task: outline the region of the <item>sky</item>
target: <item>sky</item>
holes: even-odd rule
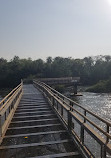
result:
[[[12,59],[15,55],[21,58],[26,58],[30,57],[34,60],[40,58],[44,60],[50,56],[54,58],[55,57],[59,56],[63,57],[82,58],[89,56],[104,55],[111,55],[111,0],[0,0],[0,58],[2,57],[8,60]]]

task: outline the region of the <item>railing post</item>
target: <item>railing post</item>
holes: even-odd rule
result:
[[[52,105],[54,108],[54,96],[52,96]]]
[[[57,102],[57,111],[58,109],[58,100]]]
[[[61,116],[63,116],[63,106],[61,104]],[[63,105],[65,103],[64,100],[64,96],[63,99]]]
[[[5,111],[4,115],[5,117],[5,121],[7,118],[7,111]]]
[[[101,148],[101,158],[106,158],[106,150],[104,145],[102,145]]]
[[[21,93],[23,90],[23,80],[21,78],[21,87],[22,85]]]
[[[109,133],[109,125],[107,123],[107,133]],[[109,139],[107,135],[106,142],[107,144],[109,141]]]
[[[72,120],[72,116],[70,112],[70,110],[68,110],[68,128],[69,132],[71,132]]]
[[[21,78],[22,87],[21,92],[23,92],[23,80]]]
[[[21,78],[21,84],[23,84],[23,80]]]
[[[81,141],[84,145],[84,127],[85,126],[81,125],[81,129],[80,134]],[[84,116],[86,116],[86,109],[84,112]],[[84,123],[86,123],[86,119],[84,117]]]
[[[86,117],[86,109],[84,112],[84,116]],[[84,117],[84,123],[86,123],[86,119]]]
[[[73,110],[71,107],[73,107],[73,102],[70,101],[70,106],[71,106],[70,109],[72,112]]]
[[[84,128],[82,124],[81,127],[81,131],[80,136],[82,144],[84,144]]]
[[[61,104],[61,116],[63,116],[63,106]]]
[[[13,107],[14,109],[14,99],[11,104],[11,111]]]

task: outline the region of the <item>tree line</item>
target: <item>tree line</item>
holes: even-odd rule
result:
[[[28,78],[48,78],[53,77],[51,78],[58,77],[80,77],[81,79],[81,81],[80,81],[82,85],[91,85],[95,84],[101,80],[108,80],[111,76],[111,56],[107,55],[104,56],[100,55],[98,56],[90,57],[86,57],[82,59],[65,58],[61,57],[54,57],[56,58],[48,57],[45,62],[41,59],[33,60],[31,58],[25,59],[21,59],[17,56],[16,56],[12,59],[9,61],[3,58],[0,58],[0,87],[13,87],[20,83],[21,79]]]

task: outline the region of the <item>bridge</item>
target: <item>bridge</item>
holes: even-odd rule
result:
[[[58,84],[69,84],[78,83],[80,81],[80,77],[63,77],[59,78],[39,78],[38,80],[47,84],[51,85],[55,84],[53,85]]]
[[[107,121],[101,117],[90,111],[86,109],[77,103],[58,92],[45,83],[38,81],[34,80],[33,84],[25,85],[21,83],[6,96],[0,103],[0,158],[55,158],[59,157],[78,158],[111,158],[111,122]],[[97,143],[98,145],[97,153],[95,153],[92,147]],[[100,126],[101,122],[104,126],[102,127]],[[88,143],[90,140],[91,146]]]
[[[78,85],[80,81],[80,77],[62,77],[60,78],[39,78],[38,80],[47,84],[51,86],[53,85],[57,85],[59,84],[62,85],[60,84],[73,86],[73,92],[75,96],[77,93],[77,85]]]

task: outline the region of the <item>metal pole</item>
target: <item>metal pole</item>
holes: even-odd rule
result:
[[[101,148],[101,158],[106,158],[106,150],[104,145],[102,145]]]
[[[72,119],[72,117],[69,109],[68,114],[68,129],[70,133],[71,131]]]
[[[84,128],[82,124],[81,126],[81,134],[80,132],[81,136],[80,134],[81,141],[84,145]]]

